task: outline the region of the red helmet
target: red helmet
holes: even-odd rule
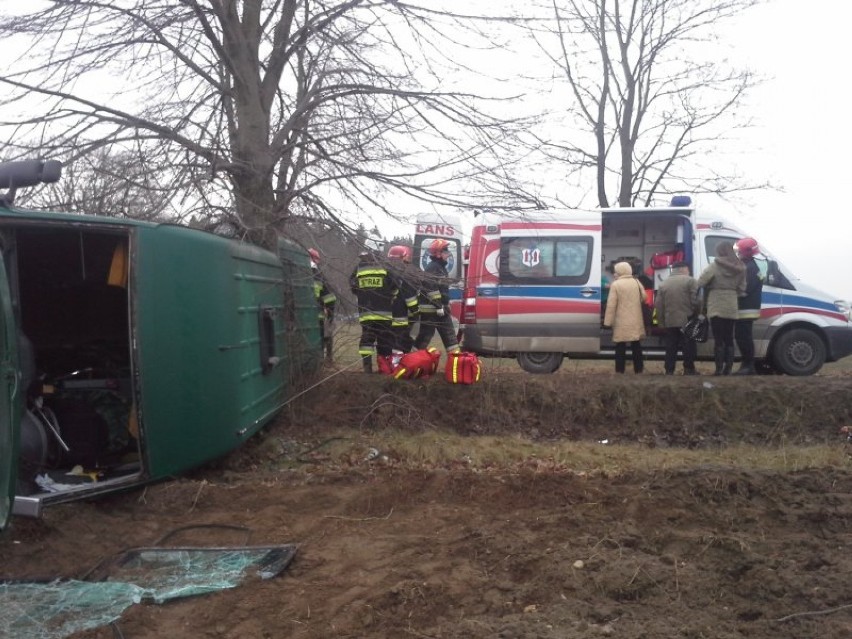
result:
[[[412,250],[410,247],[402,245],[395,245],[390,248],[388,252],[388,258],[394,258],[399,259],[406,263],[410,263],[412,260]]]
[[[434,239],[429,246],[429,252],[430,256],[435,257],[439,257],[442,251],[448,250],[449,244],[448,240],[440,239]]]
[[[757,241],[753,238],[749,237],[745,237],[738,240],[734,245],[734,249],[737,255],[741,258],[751,258],[758,254],[760,251]]]
[[[320,261],[320,255],[318,251],[314,248],[309,248],[308,251],[312,261],[318,264]]]

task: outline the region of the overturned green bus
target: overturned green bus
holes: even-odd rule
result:
[[[27,161],[0,164],[0,232],[0,361],[3,388],[0,399],[0,528],[5,527],[11,514],[39,516],[44,505],[110,493],[181,473],[237,448],[275,416],[294,391],[294,383],[317,368],[322,358],[308,252],[283,239],[276,254],[252,245],[186,227],[113,218],[27,211],[12,208],[15,189],[59,179],[60,166],[53,162]]]

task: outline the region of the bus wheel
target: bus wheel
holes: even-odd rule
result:
[[[793,376],[805,376],[815,374],[823,365],[826,358],[826,347],[819,335],[809,329],[793,329],[782,334],[777,340],[773,348],[773,362],[783,373]]]
[[[524,352],[517,355],[518,362],[522,369],[529,373],[538,374],[549,374],[555,372],[561,365],[563,358],[563,353],[533,352]]]

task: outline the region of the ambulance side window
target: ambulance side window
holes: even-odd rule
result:
[[[592,259],[592,238],[587,236],[557,237],[534,238],[530,237],[502,238],[500,261],[500,279],[502,283],[527,284],[581,285],[588,283]]]
[[[766,274],[764,279],[764,283],[774,287],[790,290],[795,290],[795,287],[786,275],[782,272],[779,264],[775,260],[769,259],[766,262]]]
[[[716,260],[716,250],[718,245],[723,242],[727,242],[733,244],[738,238],[726,236],[712,236],[708,235],[705,239],[705,250],[708,262],[711,263]]]

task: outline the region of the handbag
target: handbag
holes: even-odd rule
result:
[[[681,328],[682,332],[687,339],[700,343],[706,342],[709,335],[709,321],[704,315],[700,314],[689,319],[686,324]]]

